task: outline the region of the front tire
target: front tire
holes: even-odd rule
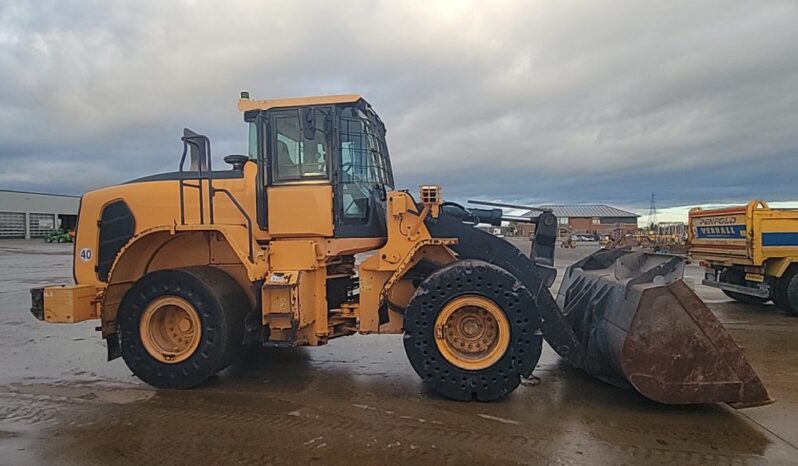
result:
[[[130,370],[143,381],[157,388],[182,389],[194,387],[229,365],[242,346],[244,326],[243,317],[250,307],[249,301],[236,281],[226,273],[210,267],[188,267],[151,272],[139,279],[124,296],[118,312],[118,331],[122,356]]]
[[[540,318],[531,294],[515,277],[503,269],[485,262],[476,260],[463,260],[451,264],[432,274],[421,283],[406,309],[404,347],[411,364],[419,376],[435,391],[448,398],[464,401],[476,400],[489,401],[502,398],[518,387],[521,377],[529,376],[540,358],[542,341],[540,333]]]

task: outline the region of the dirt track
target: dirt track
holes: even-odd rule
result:
[[[132,377],[121,360],[105,362],[105,348],[92,323],[57,326],[36,322],[28,311],[30,286],[71,281],[70,246],[26,241],[0,241],[0,460],[1,464],[168,464],[301,463],[364,464],[411,463],[420,464],[603,463],[694,464],[719,463],[794,463],[798,444],[798,397],[794,388],[798,375],[798,319],[789,318],[769,306],[750,306],[730,302],[720,292],[698,285],[697,291],[730,330],[778,403],[737,412],[724,406],[671,407],[653,404],[632,392],[616,389],[570,368],[547,347],[536,371],[540,384],[523,386],[503,401],[492,403],[459,403],[443,399],[424,388],[406,360],[400,336],[359,336],[335,340],[325,347],[263,351],[224,372],[200,388],[190,391],[155,391]],[[596,248],[592,243],[573,250],[558,250],[560,268]],[[688,268],[687,280],[699,279],[698,268]]]

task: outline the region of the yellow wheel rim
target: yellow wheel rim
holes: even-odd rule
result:
[[[189,358],[198,347],[201,337],[201,325],[199,314],[189,302],[182,298],[174,296],[165,296],[153,300],[144,311],[140,323],[140,335],[143,346],[152,357],[161,362],[168,363],[179,363]]]
[[[510,342],[510,324],[505,314],[498,305],[491,300],[481,296],[469,295],[455,298],[444,307],[436,319],[434,328],[436,345],[439,351],[448,362],[459,368],[473,371],[485,369],[496,363],[506,352]]]

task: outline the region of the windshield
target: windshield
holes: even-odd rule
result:
[[[393,189],[393,178],[385,140],[385,131],[382,124],[373,112],[365,112],[355,107],[349,107],[342,110],[340,118],[340,136],[342,181],[346,183],[379,184]]]

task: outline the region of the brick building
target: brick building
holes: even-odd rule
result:
[[[551,205],[542,207],[552,209],[561,227],[566,227],[576,234],[590,234],[620,236],[637,231],[639,215],[631,212],[604,205]],[[540,213],[536,211],[528,211],[521,216],[531,218],[536,216]],[[532,231],[519,233],[520,235],[531,234]]]

